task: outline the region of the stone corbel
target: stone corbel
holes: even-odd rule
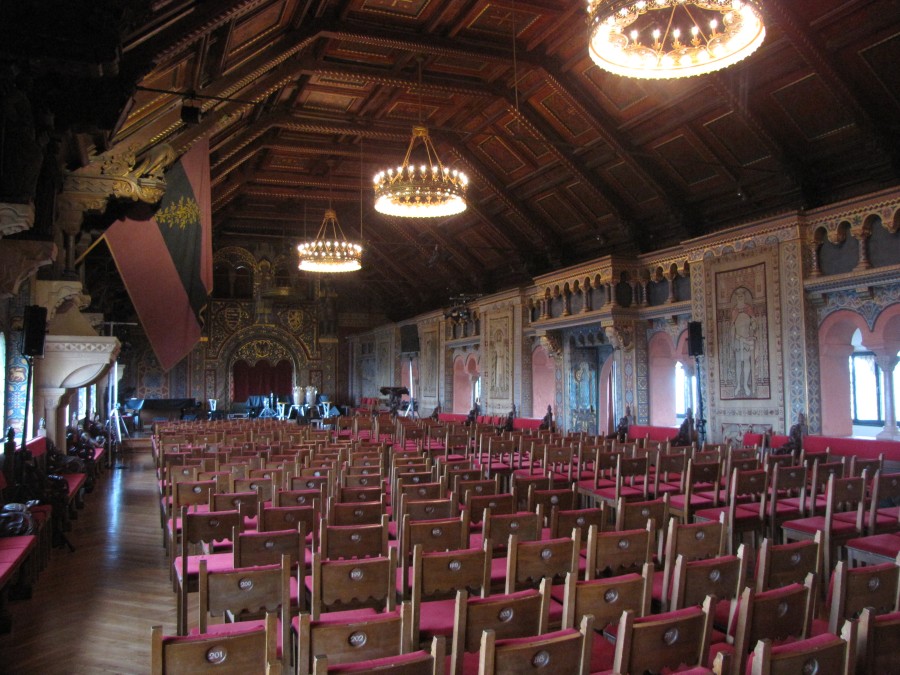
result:
[[[617,350],[629,350],[633,347],[634,339],[633,328],[624,326],[605,326],[604,329],[607,339],[612,347]]]
[[[12,297],[18,294],[21,283],[36,271],[39,267],[50,264],[57,258],[57,246],[51,242],[16,240],[0,240],[0,299]]]
[[[38,280],[35,285],[35,298],[36,304],[46,307],[48,311],[48,323],[53,321],[58,311],[64,312],[73,307],[79,310],[85,309],[90,303],[90,297],[84,294],[81,281],[69,280],[48,281]]]
[[[161,144],[138,161],[134,146],[123,150],[116,149],[91,159],[89,164],[68,175],[65,179],[62,192],[57,201],[57,223],[66,234],[75,234],[79,231],[85,212],[103,212],[109,198],[126,199],[154,204],[161,200],[166,188],[164,172],[175,160],[175,151],[166,144]]]
[[[552,358],[558,358],[562,356],[563,350],[562,337],[560,331],[542,331],[537,334],[541,344]]]
[[[30,204],[8,203],[0,203],[0,237],[9,236],[25,230],[29,230],[33,226],[35,215],[33,206]]]

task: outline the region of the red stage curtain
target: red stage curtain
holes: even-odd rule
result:
[[[250,396],[266,396],[273,392],[278,398],[285,398],[292,394],[292,366],[289,360],[279,361],[274,367],[266,361],[260,361],[251,367],[246,361],[241,360],[235,363],[233,370],[233,381],[234,385],[233,400],[239,402],[247,401]]]

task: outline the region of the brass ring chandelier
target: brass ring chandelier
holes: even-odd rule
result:
[[[765,25],[757,0],[589,0],[588,9],[590,28],[589,54],[598,66],[612,73],[628,77],[650,79],[670,79],[704,74],[728,67],[752,54],[765,38]]]

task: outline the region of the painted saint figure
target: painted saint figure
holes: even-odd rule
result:
[[[749,290],[744,286],[736,288],[732,295],[731,324],[731,347],[734,357],[735,397],[752,397],[754,393],[754,370],[756,350],[756,318],[751,304],[752,296]]]

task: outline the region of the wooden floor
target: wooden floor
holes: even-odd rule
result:
[[[126,450],[118,468],[110,469],[101,477],[67,536],[77,550],[53,549],[50,563],[40,574],[30,600],[8,602],[13,622],[12,633],[0,636],[0,672],[4,675],[29,675],[115,673],[149,673],[150,626],[161,623],[168,634],[175,631],[175,600],[168,577],[166,557],[161,542],[155,475],[149,449]]]

